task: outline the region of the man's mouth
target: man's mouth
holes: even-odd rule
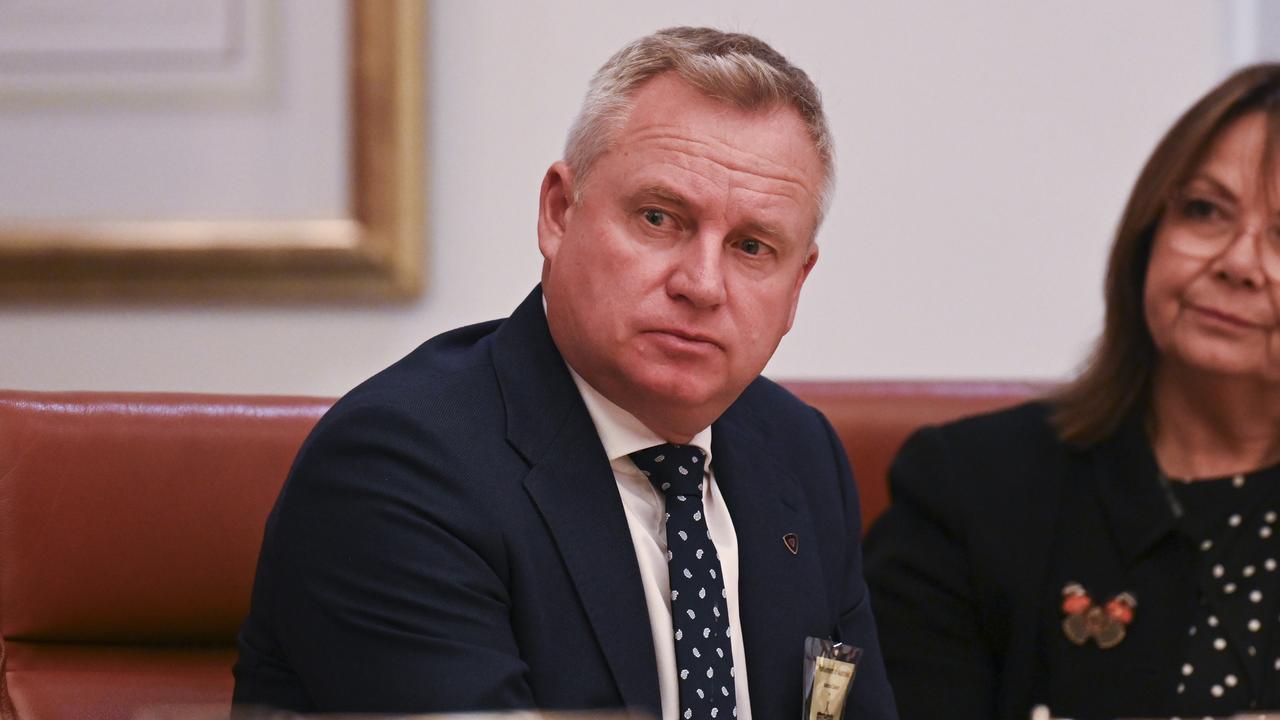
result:
[[[678,328],[661,328],[649,331],[649,333],[659,337],[669,344],[676,347],[682,347],[692,350],[705,350],[711,347],[722,349],[721,345],[713,336],[693,330]]]

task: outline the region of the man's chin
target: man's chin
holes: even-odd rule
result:
[[[666,419],[663,425],[690,428],[695,433],[710,425],[734,400],[741,391],[731,392],[723,382],[688,375],[680,376],[674,374],[652,375],[632,379],[630,385],[633,389],[631,395],[636,401],[637,411],[633,414],[652,416],[659,415]]]

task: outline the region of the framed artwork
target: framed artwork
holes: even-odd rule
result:
[[[331,0],[332,17],[322,28],[337,40],[304,56],[296,52],[321,5],[283,0],[113,0],[112,4],[79,0],[1,0],[0,5],[0,115],[7,133],[56,147],[42,155],[24,156],[25,146],[10,145],[9,186],[0,185],[10,204],[0,203],[0,301],[52,300],[381,301],[410,298],[420,293],[424,272],[424,0]],[[289,84],[319,85],[323,79],[332,84],[333,107],[309,109]],[[199,135],[186,134],[193,125],[213,134],[226,126],[241,135],[220,158]],[[121,183],[139,182],[127,198],[156,197],[155,205],[126,208],[111,200]],[[282,163],[271,151],[286,139],[305,136],[312,145],[293,149]],[[126,120],[140,108],[147,113],[148,130],[141,133]],[[201,206],[203,199],[229,195],[237,201]],[[275,167],[295,165],[286,173],[272,179]],[[314,183],[321,203],[303,192]]]

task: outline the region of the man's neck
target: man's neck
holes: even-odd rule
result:
[[[710,427],[705,427],[694,433],[672,437],[658,433],[631,412],[615,403],[593,386],[566,363],[567,367],[608,454],[611,459],[663,442],[697,446],[710,456],[711,450],[711,436]]]

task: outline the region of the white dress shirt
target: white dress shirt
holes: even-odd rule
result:
[[[679,720],[679,693],[670,600],[665,519],[665,498],[639,470],[629,457],[630,453],[666,442],[632,415],[603,396],[569,367],[608,457],[622,501],[641,575],[655,650],[663,720]],[[705,519],[720,560],[726,594],[737,703],[737,720],[751,720],[747,677],[738,603],[738,558],[735,532],[731,517],[716,483],[711,448],[711,430],[708,426],[688,443],[706,452],[703,498]]]

